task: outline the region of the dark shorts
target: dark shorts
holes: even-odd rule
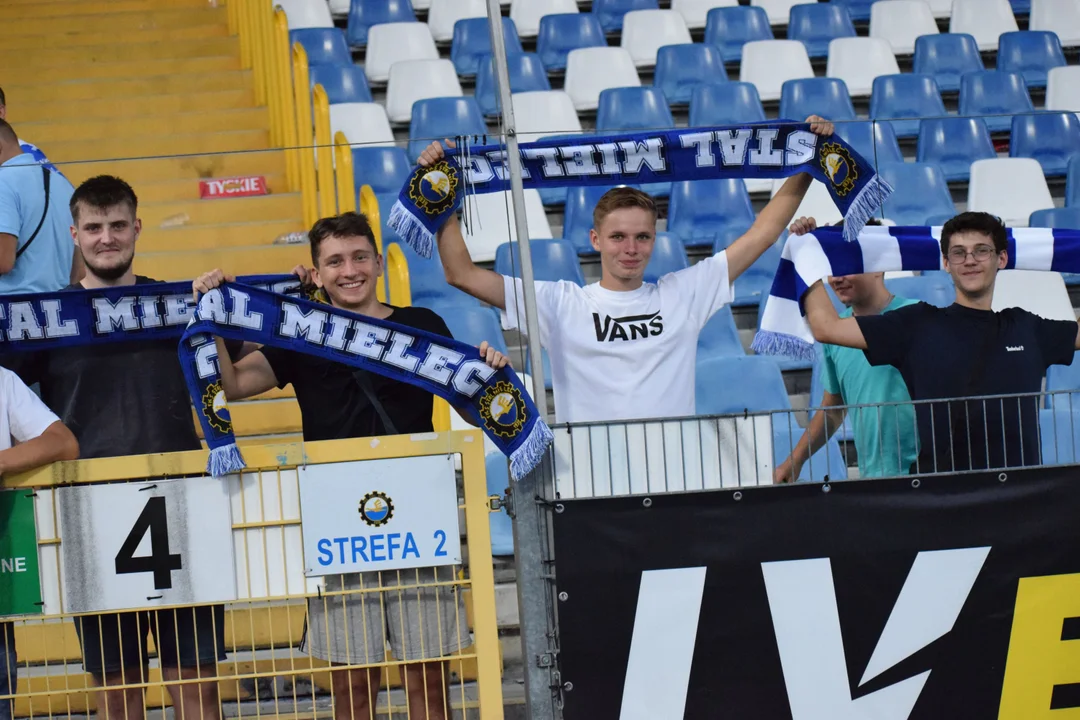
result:
[[[75,618],[75,626],[81,640],[84,670],[99,675],[144,667],[147,661],[148,632],[153,634],[160,664],[164,667],[193,667],[212,664],[226,658],[224,634],[224,605],[101,614]]]

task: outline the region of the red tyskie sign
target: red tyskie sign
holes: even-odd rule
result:
[[[249,176],[221,179],[203,180],[199,183],[201,199],[210,199],[228,197],[242,197],[262,195],[268,194],[265,177],[261,176]]]

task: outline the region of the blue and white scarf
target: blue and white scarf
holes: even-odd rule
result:
[[[520,145],[525,189],[597,185],[637,184],[726,178],[765,179],[786,178],[805,171],[824,183],[842,214],[851,241],[893,190],[840,136],[822,137],[811,132],[809,124],[781,120],[734,126],[537,141]],[[431,257],[435,233],[460,206],[466,193],[491,193],[510,189],[505,147],[499,145],[463,146],[430,167],[414,169],[391,210],[387,223],[422,257]]]
[[[818,281],[831,277],[873,272],[942,270],[943,260],[940,245],[941,227],[867,226],[860,233],[856,242],[846,242],[840,227],[825,227],[801,236],[789,235],[769,295],[766,300],[758,332],[750,346],[758,354],[784,355],[808,361],[814,360],[814,338],[804,316],[802,297]],[[1008,229],[1008,269],[1020,269],[1065,272],[1080,272],[1080,231],[1038,228]]]

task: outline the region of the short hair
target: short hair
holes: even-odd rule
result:
[[[626,208],[640,208],[652,214],[655,220],[657,213],[655,202],[650,195],[634,188],[623,186],[613,188],[604,193],[597,203],[593,212],[593,228],[598,228],[606,217],[614,211]]]
[[[17,134],[14,129],[6,120],[0,119],[0,138],[10,142],[17,142]]]
[[[374,251],[378,251],[374,233],[367,217],[363,214],[355,212],[346,212],[339,215],[320,219],[313,226],[309,232],[309,239],[312,261],[316,268],[319,264],[319,254],[321,243],[328,237],[334,236],[339,238],[354,237],[364,237],[368,239]]]
[[[951,239],[954,234],[962,232],[975,232],[989,236],[992,240],[996,253],[1005,252],[1008,248],[1006,227],[1000,218],[985,212],[977,212],[968,211],[959,214],[947,221],[943,227],[940,240],[941,251],[943,256],[947,256]]]
[[[134,216],[137,211],[137,196],[129,184],[118,177],[107,175],[100,175],[88,179],[79,185],[71,196],[69,204],[71,214],[74,221],[78,223],[78,210],[80,202],[88,207],[103,210],[119,205],[127,205]]]

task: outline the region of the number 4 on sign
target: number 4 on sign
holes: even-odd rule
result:
[[[170,554],[166,508],[166,501],[164,497],[150,497],[116,556],[115,561],[116,574],[123,574],[153,572],[155,589],[168,589],[172,587],[171,571],[182,569],[181,554]],[[150,555],[135,557],[134,553],[149,529],[150,536]]]

